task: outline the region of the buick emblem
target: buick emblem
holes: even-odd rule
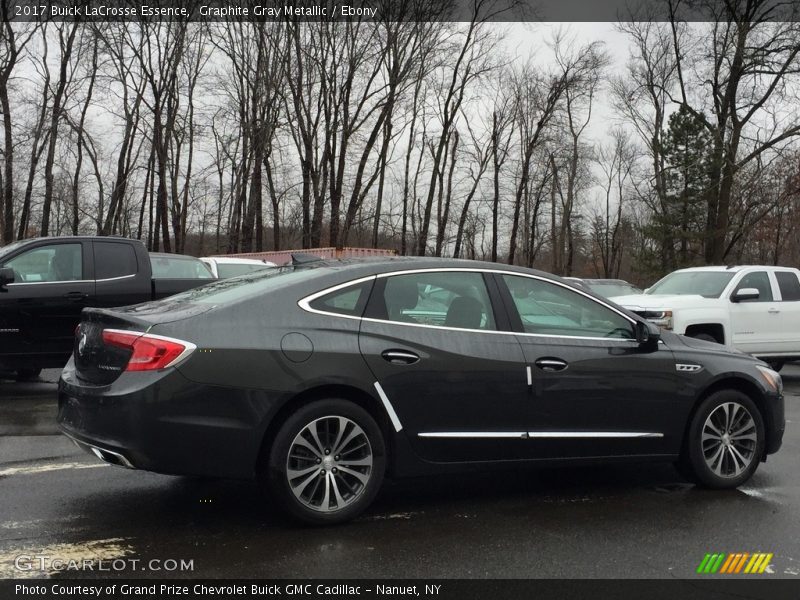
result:
[[[87,336],[84,332],[80,338],[78,345],[78,354],[82,356],[84,352],[87,342]]]

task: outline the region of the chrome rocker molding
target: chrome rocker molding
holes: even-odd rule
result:
[[[421,438],[452,439],[510,439],[514,438],[525,439],[581,439],[614,438],[624,439],[631,438],[663,438],[665,434],[656,432],[629,432],[607,431],[544,431],[500,432],[422,432],[417,435]]]

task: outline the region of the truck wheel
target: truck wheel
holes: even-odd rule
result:
[[[39,376],[42,370],[41,368],[29,368],[25,369],[17,369],[16,374],[15,380],[19,382],[31,381]]]
[[[695,333],[688,336],[697,339],[701,340],[715,343],[719,343],[713,336],[707,333]]]
[[[358,405],[343,399],[325,399],[304,406],[289,417],[279,430],[269,451],[268,459],[259,477],[270,493],[290,515],[307,523],[317,525],[337,524],[353,519],[371,504],[382,483],[386,462],[385,444],[380,428],[370,414]]]
[[[714,489],[728,489],[735,488],[747,481],[754,473],[764,453],[765,439],[763,419],[755,403],[746,395],[740,391],[728,389],[713,393],[701,403],[690,424],[680,461],[679,470],[701,486]]]

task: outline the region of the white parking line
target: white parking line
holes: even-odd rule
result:
[[[53,463],[47,464],[8,468],[0,471],[0,477],[6,476],[36,474],[60,470],[71,469],[85,469],[103,467],[108,467],[109,465],[105,463],[91,463],[70,462],[66,463]]]

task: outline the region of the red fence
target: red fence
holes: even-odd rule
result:
[[[292,253],[301,253],[326,259],[335,258],[359,258],[393,256],[396,255],[396,251],[391,250],[368,248],[354,248],[348,247],[340,248],[329,247],[325,248],[300,249],[277,251],[231,254],[224,256],[244,258],[250,258],[260,260],[265,260],[280,265],[290,262]]]

